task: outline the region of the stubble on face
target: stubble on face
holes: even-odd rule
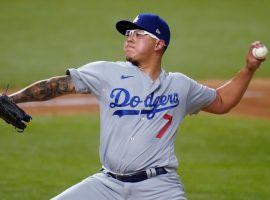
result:
[[[135,48],[133,47],[128,47],[130,44],[126,41],[124,45],[124,49],[126,56],[126,61],[131,62],[133,65],[138,66],[139,65],[137,60],[133,57],[129,54],[133,54],[129,52],[128,54],[128,48]]]
[[[131,63],[136,66],[139,66],[138,61],[134,60],[134,59],[126,57],[126,61],[127,61]]]

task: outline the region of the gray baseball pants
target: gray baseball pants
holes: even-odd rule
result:
[[[172,172],[168,172],[167,174],[159,175],[143,181],[134,183],[124,182],[117,180],[102,172],[93,175],[85,179],[79,183],[69,188],[51,200],[186,200],[183,187],[176,172],[174,171]]]

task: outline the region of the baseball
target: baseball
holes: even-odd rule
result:
[[[267,48],[265,47],[267,46],[260,46],[262,47],[257,47],[256,49],[256,47],[252,49],[252,53],[255,58],[260,59],[264,59],[266,56],[268,52]]]

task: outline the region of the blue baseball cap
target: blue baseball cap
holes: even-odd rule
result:
[[[165,41],[166,46],[168,46],[170,41],[170,30],[168,25],[162,18],[157,15],[153,14],[139,14],[132,22],[127,20],[122,20],[117,22],[116,24],[116,28],[121,34],[125,35],[127,30],[139,29],[147,31],[153,34],[159,38]]]

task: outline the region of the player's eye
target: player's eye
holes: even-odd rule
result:
[[[127,30],[125,34],[125,35],[129,37],[130,36],[140,37],[146,35],[144,32],[135,30]]]
[[[134,34],[137,38],[138,37],[142,35],[140,32],[134,32]]]
[[[147,35],[143,32],[138,32],[140,31],[136,32],[136,36],[140,36]]]
[[[125,36],[130,36],[131,34],[131,30],[127,30],[125,34]]]

